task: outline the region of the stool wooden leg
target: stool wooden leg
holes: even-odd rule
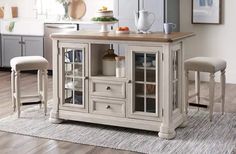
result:
[[[47,79],[48,81],[47,70],[43,70],[43,100],[44,106],[45,116],[47,112],[47,87],[48,89],[47,85],[47,81],[48,83]]]
[[[187,71],[185,71],[185,111],[187,115],[188,111],[188,106],[189,92],[189,72]]]
[[[196,103],[199,104],[200,102],[200,73],[201,72],[197,71],[195,73],[195,91],[197,95],[196,98]],[[199,106],[198,109],[199,111]]]
[[[42,98],[43,100],[42,93],[42,74],[41,70],[38,70],[37,76],[38,80],[37,78],[38,82],[38,94],[40,97],[41,102],[40,105],[40,110],[42,106]]]
[[[16,109],[16,102],[14,94],[15,94],[15,72],[12,68],[11,75],[11,91],[12,97],[13,109],[14,113]]]
[[[225,86],[226,82],[225,75],[225,70],[222,70],[221,73],[221,94],[222,108],[222,114],[224,114],[224,110],[225,98]]]
[[[20,98],[20,72],[18,71],[16,72],[15,73],[15,87],[16,85],[15,89],[16,99],[17,108],[18,118],[20,117],[20,111],[21,113],[20,109],[21,105]]]
[[[211,73],[210,75],[209,90],[209,106],[210,114],[209,115],[210,121],[212,121],[213,111],[214,101],[214,97],[215,83],[215,77],[214,73]]]

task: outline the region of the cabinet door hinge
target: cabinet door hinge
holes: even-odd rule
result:
[[[161,54],[162,61],[164,61],[164,53]]]

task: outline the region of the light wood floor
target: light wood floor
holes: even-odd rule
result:
[[[3,132],[0,131],[0,154],[16,154],[20,153],[21,154],[26,154],[24,153],[31,154],[33,153],[40,154],[48,153],[57,154],[90,154],[134,154],[134,152],[125,151],[99,147],[72,143],[52,140],[32,137]],[[6,72],[0,71],[0,118],[10,115],[13,111],[12,110],[11,98],[10,89],[10,72]],[[236,112],[236,85],[229,85],[229,83],[226,87],[226,99],[225,112]],[[23,73],[21,83],[22,90],[24,93],[31,94],[36,90],[36,76],[28,73]],[[208,96],[207,86],[206,82],[201,84],[202,96]],[[48,89],[49,95],[49,99],[52,98],[52,79],[53,78],[49,77],[49,85],[48,83],[49,91]],[[214,111],[220,111],[220,104],[216,102],[215,106]],[[216,95],[218,96],[220,95],[219,90],[219,84],[216,87]],[[192,84],[190,89],[194,89],[193,88]],[[205,103],[204,99],[201,101]],[[193,99],[189,101],[194,101]]]
[[[134,152],[120,150],[116,150],[108,148],[104,148],[95,146],[84,145],[80,144],[76,144],[68,142],[64,142],[46,139],[32,137],[3,132],[0,131],[0,154],[43,154],[47,153],[52,154],[137,154]],[[10,72],[6,72],[0,71],[0,118],[7,116],[13,113],[11,101],[10,84]],[[23,94],[32,94],[36,91],[37,87],[36,82],[36,75],[26,73],[22,73],[21,87],[22,87]],[[49,75],[49,83],[48,85],[49,89],[48,91],[49,95],[49,99],[52,98],[52,79]],[[27,106],[22,107],[26,108]]]

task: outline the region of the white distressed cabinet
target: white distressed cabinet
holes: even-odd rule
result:
[[[65,110],[88,112],[88,90],[87,92],[88,86],[88,44],[67,43],[61,42],[60,41],[59,46],[58,52],[60,52],[59,57],[59,63],[60,73],[59,78],[60,82],[59,86],[60,96],[61,100],[60,109]]]
[[[186,115],[184,99],[183,70],[183,39],[193,35],[192,33],[174,33],[171,35],[164,35],[163,33],[143,35],[141,34],[127,34],[119,35],[114,33],[104,34],[93,32],[79,32],[60,34],[53,34],[53,62],[54,66],[53,85],[53,100],[54,104],[53,109],[50,114],[50,121],[54,123],[60,123],[63,119],[126,127],[154,131],[159,131],[159,137],[170,139],[175,137],[175,128],[186,125]],[[125,52],[126,68],[126,76],[122,78],[118,78],[114,76],[106,76],[102,75],[102,58],[107,49],[111,48],[110,44],[121,44],[126,46]]]

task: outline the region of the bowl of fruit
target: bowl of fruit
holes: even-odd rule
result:
[[[117,34],[127,34],[131,31],[129,31],[129,27],[125,26],[123,27],[118,27],[116,31]]]

